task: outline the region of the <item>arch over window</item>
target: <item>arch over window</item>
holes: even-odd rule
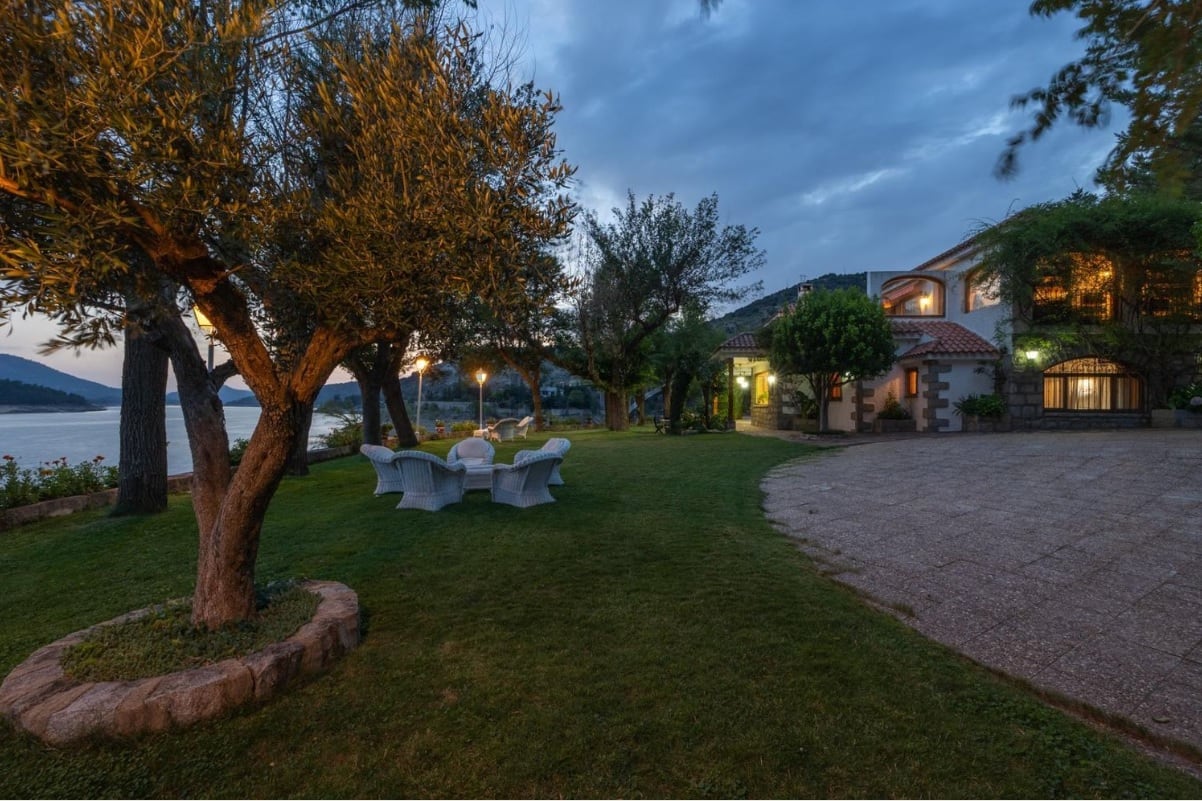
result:
[[[1078,358],[1059,363],[1044,371],[1044,411],[1139,411],[1142,403],[1142,380],[1122,364],[1097,358]]]
[[[1000,281],[997,275],[986,275],[983,270],[978,269],[968,273],[965,279],[965,311],[970,312],[985,308],[996,306],[1001,302]]]
[[[886,315],[893,316],[940,317],[944,316],[944,286],[939,280],[914,276],[904,276],[887,280],[881,290],[882,304]]]

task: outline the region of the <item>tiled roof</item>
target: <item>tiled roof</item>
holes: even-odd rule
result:
[[[717,349],[717,353],[762,353],[762,350],[757,343],[755,334],[749,333],[740,333],[733,336],[721,344]]]
[[[978,335],[956,323],[945,321],[891,320],[894,337],[901,339],[919,339],[918,343],[898,357],[903,359],[921,356],[941,355],[956,356],[983,356],[995,359],[1000,354],[996,347]]]
[[[973,235],[941,253],[929,259],[916,267],[911,268],[910,272],[920,272],[925,271],[953,257],[969,253],[972,250],[977,247],[978,235]]]

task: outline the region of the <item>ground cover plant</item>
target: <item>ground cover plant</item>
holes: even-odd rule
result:
[[[309,577],[344,581],[359,593],[365,624],[364,643],[332,669],[271,702],[189,730],[118,743],[93,742],[55,750],[0,726],[0,796],[378,797],[686,796],[1199,797],[1202,785],[1057,712],[918,635],[823,576],[761,517],[758,480],[774,464],[811,453],[798,444],[741,435],[657,438],[650,426],[625,433],[575,433],[557,503],[525,510],[490,504],[485,492],[436,513],[395,510],[396,496],[374,497],[375,471],[358,456],[314,466],[311,476],[285,480],[265,521],[260,566],[262,580]],[[197,538],[187,499],[180,495],[164,515],[135,520],[87,513],[25,527],[0,535],[0,671],[7,672],[37,647],[76,629],[190,591]],[[542,441],[499,443],[499,462]],[[450,441],[426,446],[443,454]]]

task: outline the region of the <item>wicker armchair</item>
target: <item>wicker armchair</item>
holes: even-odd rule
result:
[[[402,473],[396,463],[396,459],[400,454],[386,447],[375,445],[365,444],[360,447],[360,452],[371,462],[377,473],[378,481],[374,494],[378,496],[383,494],[404,492]]]
[[[402,451],[397,454],[396,462],[400,470],[404,484],[404,493],[397,509],[423,509],[429,511],[437,511],[448,504],[462,501],[465,487],[466,465],[461,463],[451,466],[437,456],[419,451]]]
[[[551,437],[537,450],[519,450],[514,457],[514,465],[534,455],[547,452],[556,453],[563,459],[572,445],[567,438]],[[562,478],[558,463],[552,469],[548,484],[552,486],[561,486],[565,483]]]
[[[555,501],[548,490],[548,480],[553,469],[562,461],[562,457],[557,453],[547,451],[535,453],[512,465],[499,464],[493,468],[491,494],[492,501],[522,508]]]
[[[482,438],[469,438],[458,441],[448,452],[447,463],[451,465],[461,462],[469,466],[487,464],[492,464],[495,457],[495,450],[489,442]]]
[[[514,431],[514,438],[519,437],[526,440],[529,427],[533,421],[533,416],[526,416],[516,424]]]
[[[489,427],[490,435],[490,439],[497,441],[506,441],[514,439],[518,421],[514,418],[502,418]]]

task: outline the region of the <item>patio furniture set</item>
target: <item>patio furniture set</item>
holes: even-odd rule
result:
[[[422,509],[435,512],[448,504],[461,501],[466,490],[490,490],[492,501],[522,508],[555,501],[548,488],[565,484],[558,469],[570,446],[570,440],[554,437],[547,440],[539,450],[518,450],[511,465],[494,463],[495,448],[484,438],[465,439],[453,446],[445,460],[428,453],[410,450],[395,452],[383,446],[363,445],[359,451],[372,462],[378,477],[375,494],[403,493],[397,509]]]
[[[519,421],[515,418],[503,418],[484,428],[473,431],[473,437],[481,438],[491,441],[509,441],[518,438],[526,439],[529,427],[534,417],[528,416]]]

